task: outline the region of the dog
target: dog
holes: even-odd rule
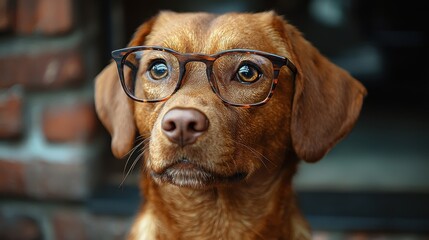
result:
[[[137,214],[128,236],[129,239],[281,239],[298,240],[311,239],[311,230],[298,208],[294,194],[292,180],[300,161],[315,162],[322,158],[335,144],[349,133],[357,120],[366,92],[365,87],[344,70],[332,63],[307,41],[297,29],[273,11],[257,13],[228,13],[220,15],[205,13],[179,13],[164,11],[142,24],[135,33],[127,48],[112,52],[114,59],[96,78],[95,101],[98,116],[111,135],[111,147],[114,155],[120,159],[132,151],[143,151],[142,169],[140,187],[145,199]],[[135,146],[136,135],[144,142]]]

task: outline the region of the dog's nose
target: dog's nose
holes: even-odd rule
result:
[[[189,108],[174,108],[166,113],[162,120],[161,127],[163,132],[168,138],[172,142],[178,144],[182,147],[186,145],[193,144],[197,139],[201,135],[208,129],[209,125],[209,120],[205,114],[195,109]]]

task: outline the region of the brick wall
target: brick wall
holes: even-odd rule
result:
[[[100,1],[66,0],[0,0],[0,239],[121,239],[129,224],[129,219],[123,217],[94,215],[86,209],[85,203],[100,180],[100,165],[105,152],[110,150],[103,139],[103,131],[94,111],[93,100],[93,79],[104,63],[100,59],[99,35]]]

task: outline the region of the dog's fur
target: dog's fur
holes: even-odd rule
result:
[[[112,151],[116,157],[121,158],[133,148],[136,133],[149,140],[146,147],[140,184],[145,200],[139,211],[128,239],[311,239],[310,230],[297,208],[292,185],[292,179],[300,159],[309,162],[314,162],[320,159],[341,139],[351,130],[359,114],[366,90],[357,80],[322,56],[309,42],[305,40],[299,31],[273,12],[250,14],[233,13],[221,15],[201,13],[182,14],[171,12],[163,12],[140,26],[128,46],[151,45],[167,47],[179,52],[212,54],[223,50],[239,48],[255,49],[288,57],[296,66],[298,71],[295,82],[285,79],[287,67],[283,67],[279,79],[279,84],[271,100],[264,106],[247,109],[227,106],[211,91],[203,65],[196,63],[188,64],[182,88],[168,100],[161,103],[140,103],[130,100],[121,88],[116,67],[113,63],[106,67],[96,79],[96,107],[99,117],[112,136]],[[192,144],[182,147],[171,142],[161,131],[161,120],[168,111],[176,108],[186,108],[195,109],[206,115],[210,123],[209,129]],[[239,182],[206,183],[193,174],[193,169],[186,170],[186,183],[182,183],[182,179],[172,179],[166,182],[156,178],[151,173],[160,173],[184,156],[194,165],[207,169],[219,176],[226,178],[240,172],[246,172],[246,178]]]

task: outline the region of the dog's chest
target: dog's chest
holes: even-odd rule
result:
[[[251,223],[245,219],[236,219],[233,215],[229,214],[225,215],[220,209],[211,209],[215,211],[209,210],[202,214],[198,212],[189,213],[178,216],[174,216],[174,219],[168,219],[168,222],[161,221],[160,217],[148,211],[147,211],[138,217],[133,226],[129,239],[143,240],[144,239],[254,239],[255,235],[252,231]]]

